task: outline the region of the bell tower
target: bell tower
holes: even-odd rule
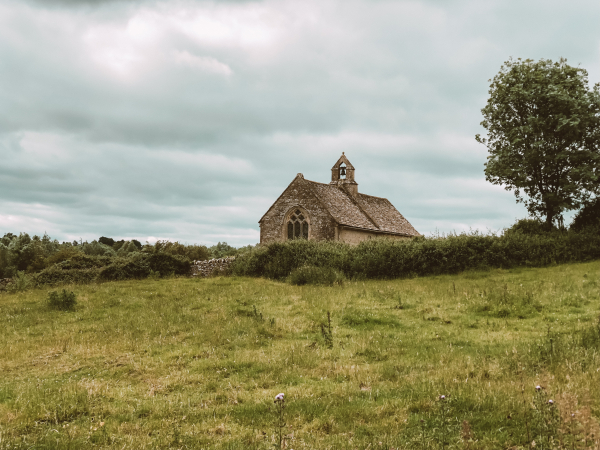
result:
[[[332,168],[332,176],[330,184],[339,186],[346,189],[351,195],[356,196],[358,193],[358,183],[355,182],[354,175],[355,169],[346,157],[343,151],[342,155]]]

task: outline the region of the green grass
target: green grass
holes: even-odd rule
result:
[[[461,448],[529,448],[528,442],[535,439],[539,449],[548,438],[563,439],[567,448],[582,448],[583,441],[570,441],[597,432],[600,407],[600,340],[597,333],[600,292],[600,262],[537,269],[499,270],[403,280],[346,282],[341,286],[295,286],[263,279],[237,278],[190,279],[186,278],[114,282],[66,288],[78,294],[75,311],[51,311],[46,302],[49,290],[34,290],[0,296],[0,449],[136,448],[257,449],[274,448],[276,418],[273,399],[280,392],[286,393],[285,417],[288,449]],[[333,348],[329,349],[320,324],[327,325],[327,311],[331,312]],[[558,404],[554,409],[544,406],[551,397]]]

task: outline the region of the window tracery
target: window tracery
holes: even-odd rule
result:
[[[289,219],[287,225],[287,236],[288,240],[301,238],[308,239],[309,231],[309,224],[307,219],[304,215],[300,209],[296,209],[292,214]]]

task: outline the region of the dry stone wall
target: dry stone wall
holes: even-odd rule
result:
[[[231,267],[232,264],[236,257],[224,257],[226,258],[221,258],[202,261],[193,261],[192,270],[192,276],[202,277],[206,277],[217,274],[222,273],[227,273]]]

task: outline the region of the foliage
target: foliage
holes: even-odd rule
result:
[[[335,284],[342,285],[345,278],[342,272],[330,267],[303,266],[292,271],[288,278],[290,283],[294,285],[304,285],[308,284],[313,285],[333,285]]]
[[[10,292],[21,292],[26,290],[31,284],[31,278],[22,271],[17,271],[11,282],[6,289]]]
[[[98,279],[104,281],[113,281],[131,279],[140,279],[148,277],[151,273],[151,269],[146,258],[139,257],[135,259],[121,259],[114,262],[101,269],[98,276]]]
[[[97,241],[92,241],[91,243],[83,242],[79,247],[86,255],[93,256],[115,256],[116,254],[115,250],[111,247],[107,245],[101,243]]]
[[[55,286],[69,284],[85,284],[93,282],[97,280],[100,269],[96,268],[81,268],[67,269],[61,268],[58,264],[47,268],[38,273],[33,276],[33,284],[39,287],[44,286]]]
[[[600,377],[600,335],[598,329],[600,266],[595,261],[540,269],[497,270],[406,279],[346,281],[343,286],[296,286],[271,280],[235,277],[202,279],[192,278],[132,280],[65,288],[78,294],[76,314],[48,313],[46,303],[50,287],[12,295],[0,293],[0,371],[0,426],[2,430],[0,449],[26,448],[55,449],[80,448],[187,448],[265,450],[280,442],[286,449],[491,449],[589,449],[599,445]],[[529,296],[541,309],[523,319],[514,314],[501,318],[483,308],[487,305],[515,304]],[[274,421],[274,397],[285,392],[284,420]],[[334,344],[330,349],[320,325],[333,334]],[[396,309],[399,294],[409,308]],[[274,325],[266,317],[277,317]]]
[[[67,292],[64,288],[60,293],[56,291],[52,291],[48,293],[47,303],[49,308],[57,310],[66,311],[73,310],[77,303],[76,298],[76,294],[73,292]]]
[[[587,73],[583,68],[569,66],[564,58],[557,63],[543,59],[537,62],[530,60],[511,60],[505,63],[492,81],[487,104],[482,110],[484,118],[481,124],[488,132],[487,138],[476,135],[477,141],[486,145],[489,151],[485,172],[487,180],[514,192],[518,202],[523,202],[532,216],[545,218],[547,228],[551,227],[555,219],[562,219],[562,211],[576,209],[590,200],[590,194],[599,190],[600,152],[600,83],[589,91]]]
[[[574,231],[582,231],[586,228],[595,228],[597,231],[600,227],[600,198],[596,198],[594,201],[586,205],[580,210],[576,214],[569,228]]]
[[[231,246],[225,242],[219,242],[215,245],[209,247],[210,257],[213,258],[222,258],[230,256],[235,256],[238,252],[236,248]]]
[[[500,236],[492,234],[484,235],[476,232],[428,238],[421,237],[410,240],[398,241],[386,239],[374,239],[352,246],[338,242],[321,242],[298,240],[261,246],[237,257],[232,266],[233,273],[237,275],[266,277],[276,279],[285,279],[295,270],[304,266],[311,266],[338,270],[349,278],[393,278],[458,273],[464,271],[490,268],[537,267],[560,263],[591,260],[600,258],[600,235],[592,231],[578,233],[557,231],[538,234],[529,234],[522,232],[510,232]]]
[[[189,275],[191,270],[191,260],[185,256],[175,255],[167,253],[155,253],[150,255],[147,259],[148,266],[152,271],[159,272],[161,276],[176,275]]]
[[[115,241],[114,239],[102,236],[98,240],[99,243],[112,247],[115,243]]]
[[[47,258],[46,259],[46,267],[61,263],[65,261],[71,260],[80,256],[85,257],[86,255],[81,252],[78,247],[74,247],[69,245],[70,246],[65,246]]]
[[[514,225],[504,230],[504,234],[521,233],[527,235],[540,235],[545,233],[549,231],[545,226],[543,222],[538,219],[534,218],[535,219],[521,219],[516,221]]]
[[[146,245],[143,250],[147,253],[163,253],[185,257],[191,260],[205,260],[209,259],[210,253],[206,246],[198,245],[191,245],[187,246],[177,242],[164,241],[158,240],[153,246],[149,244]]]

